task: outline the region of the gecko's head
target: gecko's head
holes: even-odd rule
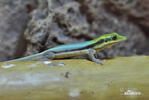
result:
[[[125,36],[122,36],[115,32],[114,32],[110,34],[108,34],[102,35],[102,36],[94,40],[93,39],[94,44],[97,44],[92,48],[97,49],[103,49],[107,47],[109,47],[118,43],[127,39]]]

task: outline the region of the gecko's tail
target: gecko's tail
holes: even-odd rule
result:
[[[36,54],[24,57],[11,60],[5,61],[6,62],[11,62],[22,61],[33,60],[37,60],[40,56],[41,58],[41,54],[39,53]]]

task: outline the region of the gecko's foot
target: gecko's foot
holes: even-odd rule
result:
[[[94,62],[99,64],[103,65],[103,64],[102,60],[98,59],[94,59]]]
[[[48,58],[44,57],[42,58],[37,59],[40,61],[50,60]]]
[[[89,51],[88,55],[90,60],[92,60],[92,61],[97,63],[103,65],[102,60],[98,59],[96,59],[94,55],[95,55],[96,51],[97,50],[91,49],[89,49]]]
[[[49,53],[44,53],[43,56],[44,59],[53,59],[55,57],[55,53],[51,52],[47,52]]]

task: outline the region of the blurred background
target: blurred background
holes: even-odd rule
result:
[[[117,56],[122,56],[145,55],[149,55],[149,0],[0,0],[0,61],[3,61],[37,53],[58,45],[77,42],[90,40],[98,37],[104,34],[108,33],[117,32],[120,34],[128,37],[128,40],[117,45],[106,49],[98,53],[98,57],[103,58],[111,58]]]

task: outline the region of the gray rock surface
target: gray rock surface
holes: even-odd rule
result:
[[[107,0],[104,2],[105,6],[106,9],[114,14],[118,15],[119,16],[123,16],[128,18],[128,20],[134,23],[139,26],[146,35],[149,36],[149,30],[148,32],[149,28],[148,29],[149,25],[149,0]],[[110,9],[108,8],[110,5]]]
[[[0,0],[0,48],[0,61],[15,57],[16,54],[17,56],[19,52],[16,52],[18,47],[17,47],[19,39],[20,39],[21,35],[24,31],[27,24],[27,22],[29,19],[29,12],[34,8],[35,2],[32,1],[34,0]]]
[[[129,21],[126,17],[113,15],[112,11],[108,12],[105,8],[106,2],[105,4],[103,0],[77,0],[79,1],[72,0],[68,2],[67,0],[45,0],[46,4],[41,2],[39,7],[35,10],[32,13],[32,18],[29,24],[28,28],[25,33],[25,36],[30,43],[28,46],[26,54],[30,54],[38,52],[57,45],[68,43],[78,42],[87,40],[95,38],[105,33],[117,32],[128,37],[127,41],[120,44],[111,48],[106,49],[100,53],[99,54],[100,57],[104,57],[123,56],[129,56],[138,53],[143,46],[142,44],[145,42],[145,37],[139,27],[133,23]],[[141,37],[141,41],[137,41],[140,39]]]
[[[23,37],[27,40],[27,44],[25,55],[28,55],[39,52],[58,45],[83,41],[93,39],[101,35],[106,33],[117,32],[122,35],[128,36],[128,40],[115,46],[106,49],[98,54],[98,56],[103,57],[124,56],[128,56],[138,54],[145,54],[149,51],[143,51],[145,50],[149,50],[149,47],[146,46],[148,39],[147,40],[149,26],[148,25],[148,11],[149,13],[148,6],[148,0],[91,0],[36,0],[37,8],[31,11],[30,12],[31,19],[27,22],[28,18],[28,14],[25,9],[25,11],[18,12],[18,9],[13,11],[16,12],[16,16],[20,15],[22,19],[18,24],[16,21],[18,17],[14,17],[13,20],[11,17],[8,19],[14,23],[17,23],[19,30],[11,26],[2,24],[6,27],[13,29],[7,33],[9,35],[6,37],[11,37],[9,33],[14,33],[16,36],[8,41],[8,43],[2,45],[1,53],[6,49],[6,45],[9,49],[9,53],[7,50],[1,57],[3,60],[4,54],[7,59],[7,55],[13,57],[16,55],[13,55],[16,50],[15,48],[20,48],[21,45],[25,45],[26,43],[22,42],[19,42],[19,46],[16,46],[17,41],[19,36],[20,35],[15,33],[24,33]],[[19,9],[20,5],[21,4],[21,8],[25,7],[25,3],[23,2],[15,6]],[[3,14],[4,12],[8,18],[7,10],[3,10]],[[26,24],[28,24],[26,29],[27,30],[23,31]],[[33,4],[32,1],[28,0],[29,4]],[[4,38],[0,40],[6,41],[7,39]],[[20,1],[18,0],[14,0],[15,2]],[[22,53],[23,55],[23,50],[20,50]],[[7,23],[7,20],[3,22]],[[0,16],[0,21],[2,19]],[[19,24],[23,22],[24,24]],[[3,7],[2,4],[0,7]],[[24,6],[22,7],[22,3]]]

